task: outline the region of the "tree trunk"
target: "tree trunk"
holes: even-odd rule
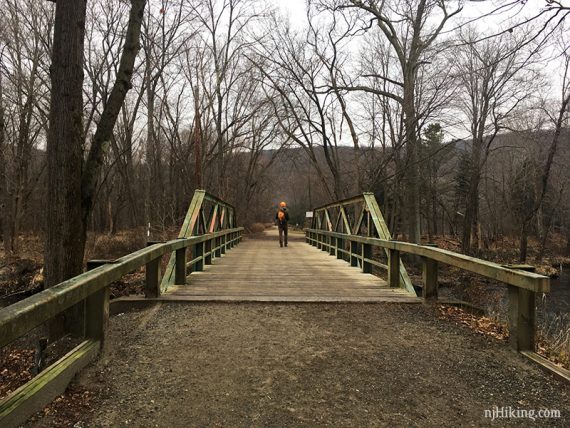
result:
[[[83,73],[86,0],[58,0],[56,6],[51,72],[51,95],[49,121],[50,125],[47,138],[47,225],[45,245],[45,280],[44,287],[51,287],[82,272],[84,244],[81,210],[81,179],[83,155],[82,151],[84,136],[82,124],[83,102]],[[50,323],[49,330],[50,339],[54,339],[63,334],[64,320],[59,317]],[[69,327],[78,314],[76,308],[65,313],[65,324]]]
[[[155,101],[154,90],[152,83],[150,58],[147,58],[146,73],[147,116],[147,126],[146,151],[145,156],[147,175],[146,180],[147,192],[145,200],[145,223],[151,223],[154,219],[151,214],[152,208],[151,203],[154,199],[155,195],[155,182],[156,184],[155,169],[156,154],[155,145],[154,114]]]
[[[437,191],[436,184],[434,181],[432,184],[432,196],[431,200],[432,208],[433,233],[435,235],[439,234],[438,233],[438,227],[437,206]]]
[[[519,250],[519,262],[522,263],[526,263],[527,258],[528,246],[528,225],[525,221],[522,226],[521,233],[520,245]]]
[[[92,142],[81,182],[82,188],[82,217],[83,223],[82,240],[84,246],[88,221],[93,205],[93,200],[97,187],[98,180],[108,143],[111,139],[114,127],[127,93],[132,87],[131,81],[134,70],[134,63],[140,48],[140,33],[146,0],[132,0],[128,26],[124,48],[121,58],[116,80],[103,111]]]
[[[0,241],[5,241],[5,222],[4,224],[5,212],[6,186],[7,185],[6,174],[5,140],[5,114],[3,100],[3,89],[2,74],[0,71]]]
[[[407,161],[406,172],[407,182],[406,195],[407,193],[408,240],[413,243],[420,243],[421,235],[420,201],[419,180],[418,145],[416,116],[414,94],[415,76],[413,71],[410,71],[407,82],[405,84],[403,106],[406,141]]]
[[[477,226],[478,222],[479,206],[479,185],[481,173],[481,161],[483,140],[482,142],[482,138],[473,138],[473,145],[469,167],[470,171],[469,176],[469,185],[466,203],[465,215],[463,221],[462,251],[465,255],[471,253],[473,242],[478,242],[478,230]]]
[[[46,287],[50,287],[82,272],[87,227],[104,153],[126,94],[130,87],[134,61],[138,50],[142,17],[146,0],[133,0],[125,44],[116,81],[106,104],[92,142],[87,160],[83,169],[83,136],[82,121],[83,105],[82,98],[85,20],[86,14],[86,0],[57,0],[56,9],[51,74],[52,90],[47,147],[48,179],[47,220],[45,263]],[[58,335],[57,322],[51,325],[50,336]],[[78,314],[72,311],[71,318]]]
[[[195,96],[195,117],[194,126],[192,134],[192,140],[194,149],[195,157],[195,184],[197,189],[203,189],[202,166],[202,140],[201,119],[199,95],[199,89],[197,89]]]
[[[56,6],[52,60],[50,72],[51,80],[50,124],[47,140],[47,175],[48,179],[47,202],[47,224],[45,262],[45,287],[49,287],[81,273],[83,258],[83,230],[81,204],[81,188],[83,132],[82,124],[83,102],[82,98],[83,80],[84,39],[86,12],[86,0],[58,0]]]

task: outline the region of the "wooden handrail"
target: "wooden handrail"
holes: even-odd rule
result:
[[[145,265],[145,297],[156,298],[171,284],[186,284],[189,270],[202,271],[205,265],[211,264],[213,258],[221,256],[241,240],[243,227],[235,227],[235,208],[203,190],[196,190],[178,239],[162,242],[149,242],[147,247],[115,260],[96,260],[88,262],[86,272],[0,310],[0,347],[5,346],[76,304],[85,315],[84,320],[77,323],[74,333],[85,337],[83,342],[40,374],[0,401],[0,425],[17,426],[64,391],[72,377],[83,367],[95,358],[104,344],[109,315],[109,284]],[[168,277],[161,288],[160,259],[167,254],[171,254],[167,271]],[[207,219],[202,206],[205,199],[215,206]],[[192,260],[187,261],[189,246],[192,252]],[[217,217],[218,209],[222,213]],[[212,226],[206,230],[206,224]]]
[[[107,264],[86,272],[0,310],[0,347],[5,346],[43,323],[119,279],[124,275],[129,273],[171,252],[233,233],[241,233],[244,228],[236,228],[184,239],[176,239],[163,243],[155,244],[115,260],[111,264]]]
[[[507,294],[509,305],[508,321],[509,325],[509,342],[514,349],[521,351],[534,350],[535,346],[536,314],[535,302],[536,292],[550,292],[550,279],[545,276],[523,270],[516,270],[499,264],[438,248],[398,241],[361,236],[318,229],[310,228],[305,230],[307,242],[323,250],[328,250],[331,255],[348,254],[350,266],[357,266],[360,259],[362,271],[370,273],[373,265],[388,268],[388,283],[390,287],[400,287],[401,266],[400,253],[406,253],[421,257],[423,261],[423,296],[425,300],[438,300],[438,263],[445,264],[505,283],[508,287]],[[388,253],[388,266],[375,262],[371,256],[373,246],[382,248]],[[339,248],[339,243],[348,242],[350,252]],[[359,251],[358,244],[362,247]]]
[[[372,238],[326,231],[317,229],[304,229],[308,233],[314,233],[322,235],[370,245],[428,258],[445,264],[463,269],[504,283],[536,292],[550,292],[550,280],[548,277],[531,272],[520,270],[509,269],[499,264],[443,249],[399,241],[390,241],[377,238]]]

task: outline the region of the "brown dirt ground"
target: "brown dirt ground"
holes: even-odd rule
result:
[[[477,334],[466,328],[437,318],[435,307],[415,305],[353,304],[205,304],[159,305],[143,311],[121,314],[112,318],[106,349],[101,359],[84,371],[70,389],[90,398],[88,405],[67,424],[76,427],[113,427],[117,426],[158,427],[217,426],[237,427],[264,426],[474,426],[534,425],[568,426],[570,411],[570,386],[559,382],[497,340]],[[516,409],[560,409],[562,419],[537,420],[517,419],[492,421],[484,418],[484,410],[495,406],[510,406]],[[57,407],[38,415],[27,426],[63,426]]]

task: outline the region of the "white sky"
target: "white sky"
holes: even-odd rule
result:
[[[474,20],[473,24],[479,29],[481,35],[491,35],[510,27],[514,21],[519,21],[535,16],[547,6],[546,0],[529,0],[522,6],[513,0],[493,0],[473,1],[465,0],[462,12],[454,19],[448,23],[444,31],[451,31],[459,25]],[[293,27],[299,29],[306,25],[306,0],[271,0],[289,20]],[[557,70],[557,58],[544,65],[545,74],[550,75],[552,86],[551,91],[553,99],[558,99],[560,85],[558,81],[561,77],[554,73],[549,73],[545,70]],[[513,3],[517,3],[509,7],[504,7],[500,14],[485,17],[481,19],[475,19],[488,14],[499,8]],[[359,43],[356,41],[348,46],[350,50],[357,51]],[[570,0],[562,0],[561,3],[565,6],[570,6]]]
[[[295,27],[299,26],[303,26],[306,21],[306,7],[305,0],[274,0],[279,6],[283,14],[289,17],[290,21]]]
[[[297,27],[303,26],[306,21],[306,0],[273,0],[284,14],[289,17],[292,24]],[[476,17],[490,12],[499,6],[514,2],[511,0],[483,0],[481,1],[466,1],[460,19],[466,19]],[[500,16],[485,19],[485,21],[479,24],[483,27],[502,24],[514,15],[514,11],[520,11],[520,5],[512,9],[510,13],[508,11]],[[546,4],[546,0],[528,0],[522,9],[522,13],[526,15],[536,14],[539,11],[544,8]],[[569,0],[562,0],[563,5]]]

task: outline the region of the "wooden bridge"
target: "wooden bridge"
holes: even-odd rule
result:
[[[210,261],[203,271],[193,272],[186,284],[171,285],[155,300],[166,301],[222,301],[293,302],[387,302],[420,303],[421,299],[406,290],[399,288],[390,288],[387,282],[369,273],[362,273],[362,269],[353,267],[342,260],[330,257],[325,251],[307,250],[304,235],[293,231],[289,233],[289,247],[281,248],[278,243],[278,234],[276,228],[265,232],[256,237],[244,239],[240,245],[222,257],[217,257]],[[142,300],[135,298],[126,298],[121,301]]]
[[[144,266],[146,271],[145,297],[121,299],[125,303],[140,301],[250,301],[273,302],[375,302],[418,303],[437,299],[437,279],[438,263],[446,264],[506,283],[509,287],[510,321],[510,340],[513,348],[525,352],[534,351],[535,293],[549,291],[549,279],[537,274],[511,269],[492,263],[437,248],[392,240],[373,194],[365,194],[314,209],[312,228],[290,235],[290,245],[280,249],[274,229],[260,236],[243,237],[243,228],[238,227],[234,207],[203,191],[196,191],[178,238],[167,242],[151,242],[148,247],[116,260],[89,261],[87,272],[8,307],[0,310],[0,346],[5,346],[75,305],[79,305],[85,312],[84,342],[22,387],[0,402],[0,425],[17,425],[62,392],[72,377],[97,355],[104,341],[109,315],[109,285],[123,276]],[[418,297],[401,260],[403,253],[415,255],[423,261],[423,295]],[[161,264],[163,257],[169,257],[168,263]],[[378,277],[386,272],[385,280]]]

